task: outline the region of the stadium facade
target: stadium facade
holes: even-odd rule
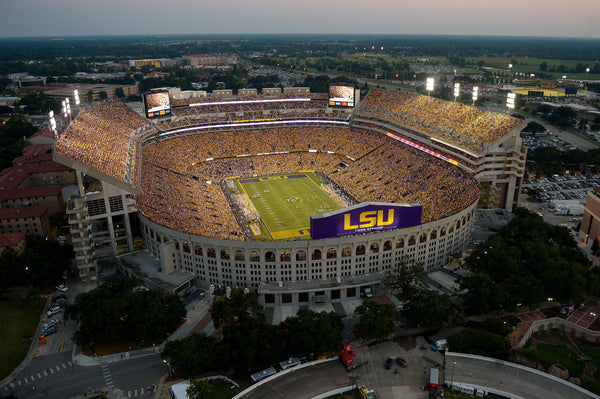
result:
[[[218,97],[173,101],[173,116],[151,122],[118,103],[100,104],[83,110],[56,142],[55,159],[77,171],[81,197],[70,202],[68,210],[80,276],[95,274],[98,251],[115,255],[135,249],[134,236],[140,234],[148,252],[157,258],[163,275],[185,274],[192,277],[173,291],[186,289],[192,284],[246,288],[258,291],[264,307],[302,306],[317,302],[333,304],[358,297],[365,287],[375,288],[389,271],[405,260],[421,262],[427,271],[443,266],[451,255],[461,251],[470,241],[475,209],[481,207],[510,209],[517,202],[524,171],[526,151],[518,135],[526,123],[508,116],[414,94],[374,89],[354,108],[330,107],[326,95],[310,93],[304,88],[296,90],[265,89],[262,95],[248,89],[243,96],[220,92]],[[314,240],[256,241],[244,230],[243,221],[226,206],[227,191],[223,183],[230,174],[240,174],[254,158],[254,173],[284,173],[291,157],[299,164],[327,168],[326,174],[359,203],[386,198],[386,202],[405,203],[407,198],[423,198],[423,222],[417,226]],[[361,173],[379,168],[390,160],[398,159],[390,168],[407,168],[436,182],[443,169],[461,184],[421,183],[422,194],[406,188],[404,182],[394,182],[394,173],[378,173],[378,191],[362,185],[344,186],[352,172]],[[284,139],[255,140],[281,129],[304,138],[305,132],[297,126],[318,126],[317,134],[329,144],[350,137],[347,149],[340,142],[318,151],[300,139],[293,145],[294,151],[280,151]],[[181,165],[181,157],[172,157],[177,151],[189,152],[193,147],[202,161]],[[422,159],[424,170],[401,163],[404,152],[410,152],[412,161]],[[209,210],[186,219],[190,204]],[[218,141],[241,131],[230,146]],[[240,224],[239,232],[228,226],[228,217]],[[200,186],[203,195],[185,197]],[[134,232],[138,217],[142,231]],[[411,185],[416,174],[411,174],[406,185]],[[169,191],[172,184],[178,184],[178,190]],[[244,144],[252,136],[254,141]]]

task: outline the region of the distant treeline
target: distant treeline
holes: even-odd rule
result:
[[[148,57],[170,58],[193,53],[225,53],[250,54],[256,52],[284,54],[288,56],[312,55],[327,56],[366,51],[381,54],[415,56],[506,57],[532,57],[544,59],[600,60],[600,39],[517,37],[439,36],[429,35],[226,35],[164,35],[158,36],[114,36],[51,38],[24,38],[0,39],[0,61],[38,60],[51,62],[57,58],[70,57],[97,57],[97,61],[103,61],[105,57],[121,57],[125,59]]]

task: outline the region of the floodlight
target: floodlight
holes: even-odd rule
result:
[[[53,110],[50,110],[49,113],[49,117],[50,119],[54,118],[54,114]]]
[[[455,98],[459,96],[460,94],[460,83],[455,83],[454,86],[454,96]]]
[[[473,90],[472,99],[474,103],[478,98],[478,88],[476,85],[474,88],[473,86]]]
[[[508,108],[513,109],[515,108],[516,93],[508,93],[507,98],[507,102],[506,104]]]
[[[512,62],[511,64],[510,62],[508,65],[509,68],[512,68],[513,66]]]
[[[70,103],[68,102],[70,102],[68,97],[66,98],[65,99],[65,103],[68,104]]]
[[[590,67],[586,68],[586,73],[589,73],[590,72],[590,68],[588,68]]]
[[[427,78],[426,81],[426,90],[429,91],[433,91],[434,87],[434,78]]]
[[[566,79],[567,77],[567,75],[563,75],[562,78],[562,79]]]

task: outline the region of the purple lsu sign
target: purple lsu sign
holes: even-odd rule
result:
[[[312,239],[319,239],[372,232],[391,229],[404,228],[419,225],[421,224],[422,205],[418,204],[394,204],[365,202],[357,205],[320,215],[311,216],[311,235]]]

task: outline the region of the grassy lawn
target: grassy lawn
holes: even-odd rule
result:
[[[352,390],[354,391],[349,391],[342,394],[338,394],[327,398],[328,399],[361,399],[361,396],[358,390]]]
[[[520,350],[519,353],[531,360],[542,364],[546,369],[550,366],[557,363],[568,369],[571,376],[579,377],[583,374],[584,366],[583,362],[579,361],[576,354],[572,350],[565,346],[561,345],[548,344],[540,343],[535,349],[529,348]]]
[[[26,334],[35,335],[36,329],[40,320],[40,316],[44,310],[45,300],[39,296],[28,299],[16,296],[9,299],[0,300],[0,320],[2,320],[2,326],[0,329],[0,362],[0,380],[7,376],[23,361],[29,350],[32,341],[22,338]]]
[[[286,239],[305,236],[309,236],[310,216],[338,210],[342,206],[317,184],[318,179],[311,177],[309,173],[298,173],[289,175],[279,175],[264,177],[239,179],[237,183],[241,186],[246,196],[260,215],[262,220],[273,239]]]

